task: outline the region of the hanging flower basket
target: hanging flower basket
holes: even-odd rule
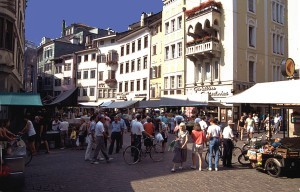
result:
[[[199,12],[205,9],[210,7],[213,8],[218,9],[222,9],[222,3],[220,2],[215,2],[214,0],[211,0],[207,1],[202,3],[201,2],[199,6],[195,7],[190,10],[186,10],[185,12],[187,17],[189,17],[193,16]]]
[[[108,61],[105,63],[109,66],[115,65],[119,63],[116,61]]]
[[[108,86],[112,87],[116,85],[117,84],[117,80],[115,79],[106,79],[105,82]]]

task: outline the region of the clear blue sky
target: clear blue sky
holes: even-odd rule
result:
[[[71,23],[83,23],[90,26],[105,29],[110,28],[118,32],[127,30],[129,24],[139,21],[142,11],[147,13],[151,12],[156,13],[162,10],[163,5],[162,0],[50,0],[29,0],[26,12],[25,20],[26,32],[26,40],[33,41],[37,46],[40,42],[42,37],[56,38],[60,36],[62,27],[62,21],[65,20],[68,27]]]

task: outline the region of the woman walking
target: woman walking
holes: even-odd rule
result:
[[[191,135],[192,141],[193,139],[192,156],[192,160],[193,164],[191,167],[192,169],[196,169],[196,155],[198,156],[199,166],[199,171],[203,170],[202,169],[202,155],[204,147],[204,143],[206,142],[206,138],[204,132],[201,128],[200,124],[199,123],[195,123],[195,124],[192,131]]]
[[[245,127],[245,121],[243,117],[242,115],[238,121],[238,123],[237,130],[240,135],[241,142],[243,140],[244,130],[245,130],[244,125]]]
[[[179,131],[176,139],[176,143],[174,151],[173,163],[173,167],[171,170],[171,172],[175,172],[176,164],[180,164],[179,168],[178,168],[179,170],[183,169],[183,163],[186,162],[187,158],[187,148],[188,136],[188,132],[186,129],[185,123],[180,123],[179,126]]]

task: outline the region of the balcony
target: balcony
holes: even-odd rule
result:
[[[221,52],[220,45],[219,40],[218,40],[214,37],[206,37],[203,39],[197,39],[193,41],[187,43],[186,54],[187,57],[191,59],[194,59],[191,57],[204,56],[208,57],[211,56],[216,57],[220,57],[220,50]]]
[[[109,87],[115,87],[117,84],[117,80],[115,79],[106,79],[105,82]]]
[[[116,61],[108,60],[107,62],[106,60],[106,65],[111,67],[118,64],[118,62]]]

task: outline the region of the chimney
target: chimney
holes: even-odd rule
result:
[[[147,15],[144,11],[141,16],[140,26],[143,27],[145,25],[144,20],[146,16],[147,18]]]
[[[60,36],[64,37],[65,35],[66,24],[65,20],[63,20],[62,25],[62,35]]]

